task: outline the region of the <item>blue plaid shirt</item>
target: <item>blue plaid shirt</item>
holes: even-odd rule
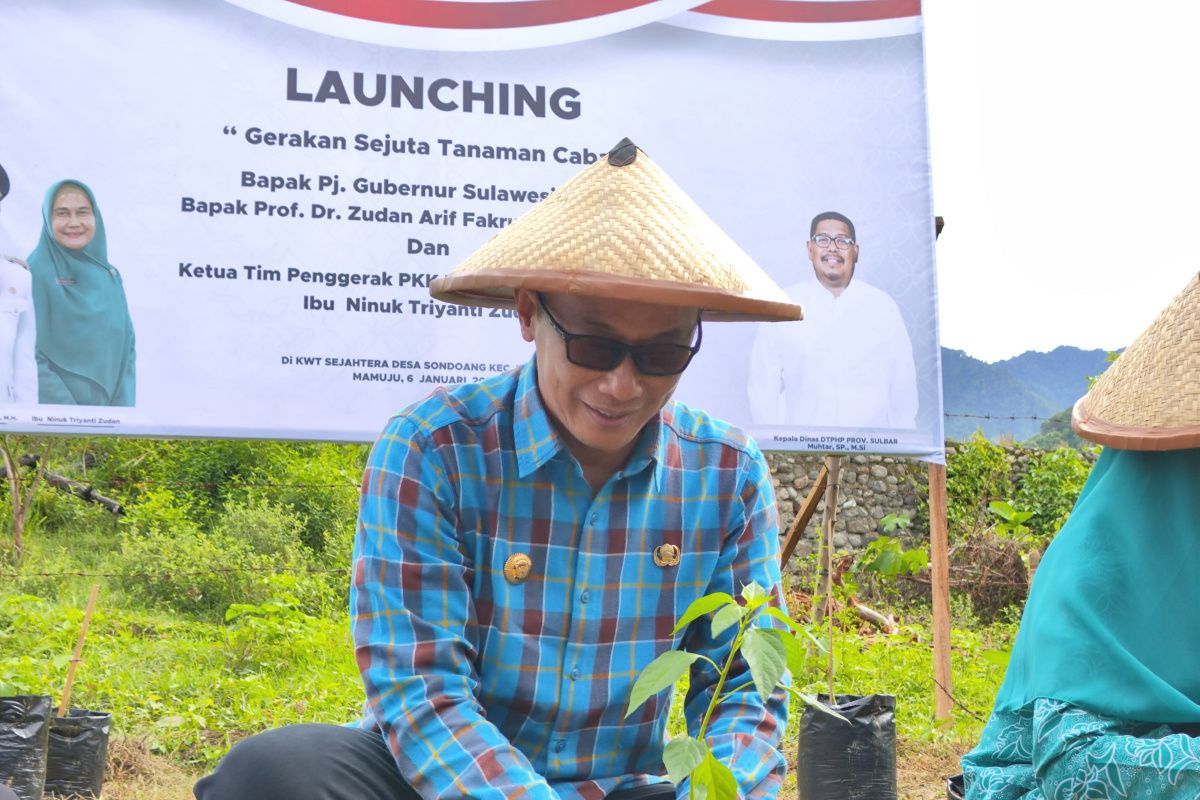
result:
[[[663,781],[662,757],[671,693],[664,692],[624,719],[631,688],[640,671],[663,651],[680,647],[724,663],[733,628],[714,641],[706,618],[673,636],[674,623],[694,599],[714,590],[737,594],[751,580],[779,594],[778,525],[768,468],[754,441],[725,424],[673,401],[644,429],[627,464],[594,495],[579,466],[554,431],[538,391],[533,361],[517,371],[435,394],[393,417],[372,450],[363,480],[351,600],[353,640],[366,691],[364,723],[381,730],[405,779],[425,798],[601,798],[615,789]],[[786,769],[778,744],[786,723],[786,695],[778,689],[764,704],[740,663],[726,686],[742,687],[720,706],[709,724],[708,740],[714,755],[732,767],[744,798],[774,797]],[[685,711],[692,734],[697,730],[718,675],[700,659],[692,672]],[[518,553],[528,556],[532,566],[523,582],[505,579],[505,562]],[[679,547],[679,564],[659,566],[652,554],[664,543]]]

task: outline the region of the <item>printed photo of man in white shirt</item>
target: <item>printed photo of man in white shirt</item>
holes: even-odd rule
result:
[[[806,250],[812,265],[812,275],[786,289],[791,300],[803,307],[804,321],[760,326],[752,350],[748,391],[752,418],[757,425],[913,429],[919,404],[911,339],[895,301],[885,292],[855,275],[860,253],[854,223],[840,212],[826,211],[813,218]]]

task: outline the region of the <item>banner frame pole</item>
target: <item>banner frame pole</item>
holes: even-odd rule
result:
[[[949,722],[952,718],[952,676],[950,642],[950,603],[947,508],[947,486],[946,465],[930,463],[928,468],[929,480],[930,558],[932,605],[935,720]]]

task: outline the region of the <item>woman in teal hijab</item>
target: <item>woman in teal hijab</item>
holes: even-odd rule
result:
[[[979,745],[962,759],[967,800],[1102,800],[1112,798],[1175,800],[1200,798],[1200,550],[1200,320],[1200,279],[1198,275],[1147,331],[1110,368],[1074,409],[1073,426],[1082,437],[1105,445],[1069,519],[1047,551],[1036,574],[1004,682]]]
[[[38,245],[28,258],[33,280],[33,298],[37,323],[36,352],[39,376],[38,402],[42,404],[60,404],[110,406],[133,406],[135,399],[135,340],[120,273],[108,260],[104,223],[90,188],[77,180],[64,180],[50,187],[43,204],[43,228]]]

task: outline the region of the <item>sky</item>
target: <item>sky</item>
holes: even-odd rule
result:
[[[924,0],[927,77],[935,213],[947,221],[937,245],[941,343],[989,362],[1063,345],[1111,350],[1129,345],[1200,269],[1200,255],[1189,241],[1200,220],[1200,125],[1195,97],[1200,76],[1200,6],[1169,0],[1146,0],[1136,5],[1055,0]]]

